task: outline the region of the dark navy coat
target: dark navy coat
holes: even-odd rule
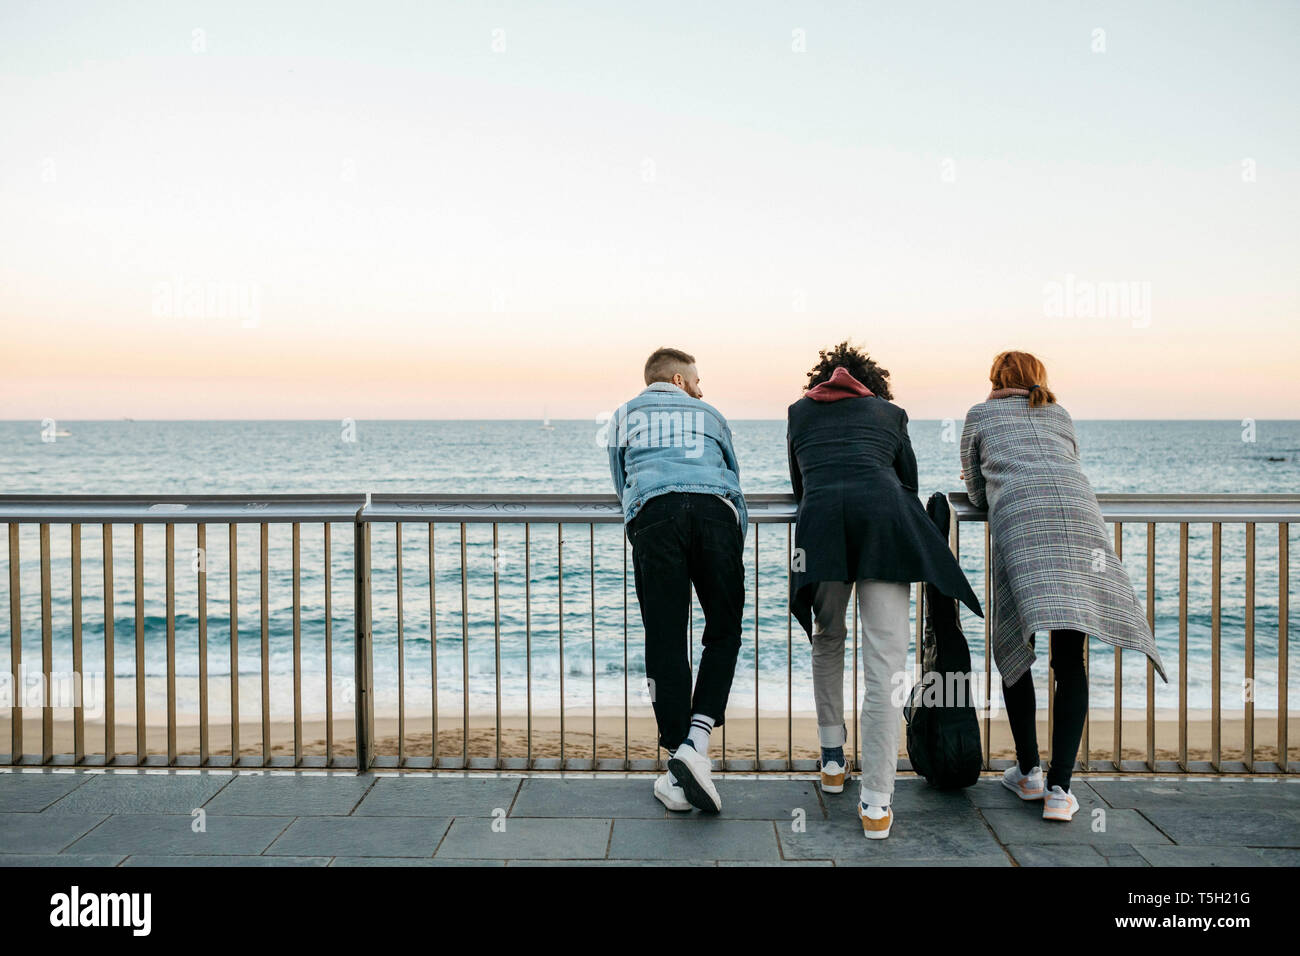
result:
[[[792,485],[798,508],[791,571],[790,610],[808,634],[812,634],[812,598],[817,582],[871,579],[902,582],[927,582],[982,616],[980,604],[944,538],[927,515],[918,498],[917,464],[907,430],[907,414],[899,407],[874,395],[823,402],[805,397],[789,407],[787,442]]]

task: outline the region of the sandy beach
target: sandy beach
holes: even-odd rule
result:
[[[654,758],[657,754],[654,719],[649,713],[623,714],[598,712],[595,733],[598,758]],[[758,736],[762,759],[816,758],[816,719],[810,713],[759,715]],[[462,728],[461,713],[438,715],[438,756],[456,758],[467,750],[470,757],[490,758],[497,755],[498,737],[494,714],[471,715],[467,745]],[[733,716],[713,734],[712,755],[752,760],[755,750],[755,721],[753,714]],[[575,709],[563,715],[564,755],[569,758],[591,758],[593,732],[591,711]],[[561,720],[556,713],[531,715],[532,757],[561,756]],[[527,714],[501,714],[500,756],[528,756],[529,719]],[[408,716],[401,730],[403,756],[430,756],[432,731],[430,714]],[[1146,723],[1144,711],[1126,711],[1123,720],[1123,759],[1137,760],[1146,758]],[[1188,755],[1191,760],[1209,760],[1211,752],[1210,712],[1190,712],[1188,723]],[[1255,759],[1276,760],[1276,713],[1257,710],[1255,718]],[[1177,759],[1178,727],[1176,712],[1161,712],[1156,719],[1157,759]],[[326,753],[326,721],[322,713],[302,717],[302,754],[317,757]],[[1222,718],[1221,759],[1242,760],[1244,720],[1239,712]],[[1095,761],[1112,757],[1113,724],[1108,711],[1106,717],[1093,716],[1089,729],[1090,752]],[[399,750],[399,721],[395,715],[375,716],[376,753],[395,757]],[[276,717],[269,724],[273,757],[294,754],[294,722]],[[185,714],[177,719],[177,749],[182,755],[199,753],[198,718]],[[240,721],[240,755],[254,757],[263,754],[261,721]],[[115,732],[118,753],[135,753],[134,712],[119,711]],[[335,716],[333,747],[338,756],[354,751],[351,712]],[[992,757],[1012,757],[1014,752],[1004,714],[992,719]],[[73,722],[60,715],[54,724],[54,752],[70,754],[73,748]],[[211,754],[230,754],[229,723],[213,721],[208,731]],[[29,710],[24,715],[24,751],[40,752],[41,720]],[[146,738],[150,754],[166,754],[166,724],[148,724]],[[103,722],[86,720],[86,751],[103,752]],[[8,715],[0,718],[0,746],[9,749],[11,720]],[[1045,711],[1039,714],[1039,748],[1046,754],[1048,736]],[[1289,719],[1288,740],[1300,742],[1300,715]]]

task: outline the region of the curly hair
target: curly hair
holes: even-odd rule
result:
[[[874,361],[865,351],[853,346],[846,340],[829,350],[820,350],[818,363],[807,373],[808,383],[803,387],[808,390],[830,379],[836,367],[844,366],[852,377],[867,387],[876,396],[890,401],[893,397],[888,382],[890,373]]]

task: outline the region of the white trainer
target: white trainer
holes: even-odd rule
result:
[[[721,811],[721,799],[711,779],[711,761],[688,743],[682,743],[668,761],[668,768],[684,792],[687,801],[693,806],[705,812],[716,813]]]
[[[1014,764],[1005,771],[1002,780],[1003,785],[1015,793],[1023,800],[1039,800],[1045,797],[1044,779],[1041,767],[1035,766],[1028,775],[1019,771],[1018,765]]]
[[[690,811],[692,808],[686,797],[682,787],[673,784],[669,773],[665,772],[654,781],[654,795],[668,810],[678,812]]]
[[[1064,822],[1068,822],[1079,809],[1079,803],[1077,799],[1071,792],[1063,790],[1060,786],[1053,786],[1046,796],[1043,809],[1043,819]]]

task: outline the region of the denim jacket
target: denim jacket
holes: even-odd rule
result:
[[[723,496],[736,507],[742,531],[747,531],[748,518],[729,426],[720,412],[702,400],[696,399],[671,383],[653,383],[618,409],[607,425],[606,439],[612,478],[624,512],[625,523],[631,522],[644,503],[654,496],[674,492],[702,493]]]

